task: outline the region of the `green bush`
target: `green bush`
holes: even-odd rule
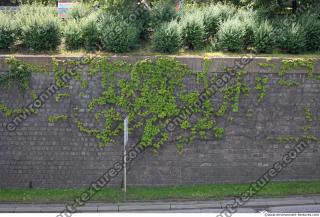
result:
[[[70,11],[68,13],[68,18],[71,19],[80,19],[86,17],[92,13],[93,8],[91,8],[88,4],[80,3],[72,7]]]
[[[166,53],[173,53],[178,51],[181,47],[181,40],[179,28],[178,24],[175,20],[171,22],[162,24],[161,27],[156,30],[152,38],[152,46],[155,51]]]
[[[173,3],[169,1],[165,1],[163,2],[157,2],[152,8],[151,15],[151,19],[152,25],[151,23],[152,28],[156,28],[161,23],[173,21],[177,16],[176,10]]]
[[[254,29],[256,25],[255,11],[249,10],[239,9],[237,13],[235,15],[235,19],[239,19],[242,24],[244,25],[245,31],[244,42],[246,47],[251,45],[253,44],[254,36]]]
[[[74,20],[69,20],[67,25],[65,27],[64,33],[66,49],[70,50],[74,50],[79,49],[83,47],[84,42],[82,34],[82,23],[78,21]]]
[[[16,23],[12,16],[8,15],[9,14],[0,13],[0,49],[9,49],[15,42],[17,38],[18,28]]]
[[[131,26],[134,26],[138,31],[140,37],[144,39],[147,39],[149,34],[148,30],[150,21],[150,15],[149,10],[143,5],[145,4],[140,4],[141,0],[107,0],[105,6],[106,11],[108,15],[115,17],[117,17],[122,20],[126,23]]]
[[[203,48],[205,39],[205,34],[203,22],[203,14],[198,11],[193,12],[195,13],[191,13],[183,17],[183,19],[181,22],[181,34],[182,40],[184,45],[188,47],[189,49],[194,50],[194,49],[199,50]]]
[[[23,5],[19,7],[18,16],[23,19],[25,17],[27,17],[32,16],[36,14],[40,16],[57,16],[58,14],[57,10],[55,6],[45,6],[41,4],[23,4]]]
[[[309,51],[319,51],[320,49],[320,19],[315,15],[311,14],[307,14],[303,16],[302,15],[300,22],[306,35],[306,49]]]
[[[257,52],[262,53],[271,53],[273,49],[275,41],[274,37],[275,37],[273,30],[273,27],[267,20],[256,25],[254,33],[254,46]]]
[[[303,28],[300,24],[296,23],[291,23],[287,24],[288,21],[283,21],[282,24],[282,29],[279,31],[277,39],[277,46],[281,49],[289,53],[296,54],[296,53],[300,53],[304,51],[306,46],[306,35]]]
[[[99,12],[97,12],[90,15],[86,18],[83,18],[82,23],[82,35],[83,39],[84,47],[86,50],[98,50],[101,46],[100,40],[100,36],[97,23],[99,18]]]
[[[56,18],[51,16],[44,17],[36,16],[36,14],[33,18],[29,18],[24,26],[22,26],[22,41],[24,45],[28,48],[36,51],[47,50],[55,50],[59,46],[61,39],[60,21]]]
[[[243,50],[245,45],[244,44],[244,40],[246,33],[246,29],[244,23],[242,22],[238,19],[229,19],[221,25],[220,29],[218,32],[218,40],[219,44],[222,49],[226,49],[230,51],[235,51],[239,52]]]
[[[219,3],[214,6],[219,13],[219,15],[221,22],[223,22],[230,18],[231,18],[236,14],[237,10],[233,5],[229,4],[223,4]]]
[[[22,6],[17,14],[17,18],[18,22],[21,27],[20,37],[22,42],[25,47],[36,51],[47,50],[55,50],[59,46],[61,39],[61,21],[57,16],[56,7],[47,7],[34,5],[26,6]]]
[[[129,25],[128,23],[122,20],[117,19],[116,17],[110,16],[104,16],[101,21],[99,26],[99,30],[101,37],[101,41],[103,49],[107,51],[115,52],[119,52],[119,53],[128,51],[135,48],[137,43],[138,43],[138,33],[139,33],[138,29],[134,26]]]
[[[216,34],[218,32],[221,21],[219,11],[217,10],[218,8],[214,6],[209,6],[211,7],[205,8],[203,10],[204,18],[203,20],[205,35],[206,40],[212,39]]]

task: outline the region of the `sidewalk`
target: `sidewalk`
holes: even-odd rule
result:
[[[228,204],[233,203],[232,199],[228,200],[196,201],[172,202],[136,202],[112,204],[110,203],[96,202],[88,203],[84,206],[77,209],[77,212],[219,212]],[[282,207],[294,206],[309,207],[313,204],[313,211],[315,207],[320,209],[320,195],[315,196],[298,196],[282,198],[260,198],[252,199],[238,210],[240,212],[258,212],[264,210],[276,210]],[[20,203],[16,204],[12,203],[0,203],[0,212],[8,212],[12,213],[27,212],[60,212],[65,209],[65,204],[49,203],[51,204],[32,204]]]

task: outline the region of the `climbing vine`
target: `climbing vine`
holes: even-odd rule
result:
[[[248,83],[244,82],[245,71],[237,71],[233,83],[227,85],[220,91],[223,95],[221,103],[217,103],[210,99],[204,99],[199,107],[195,106],[201,94],[198,87],[197,90],[187,87],[186,79],[194,78],[197,84],[206,92],[210,84],[218,78],[209,72],[211,61],[204,59],[203,70],[195,73],[185,65],[171,58],[160,57],[155,60],[148,59],[132,64],[122,61],[113,62],[105,56],[94,60],[90,59],[86,62],[88,71],[85,77],[79,69],[74,78],[79,84],[80,89],[79,96],[89,99],[86,110],[94,116],[95,127],[81,121],[82,117],[78,105],[72,109],[72,115],[60,114],[48,116],[48,122],[53,123],[67,121],[73,122],[80,132],[94,137],[100,141],[99,146],[103,147],[110,143],[117,143],[117,139],[121,136],[123,129],[122,121],[128,115],[130,125],[128,130],[132,134],[139,135],[142,144],[146,147],[151,147],[155,150],[159,149],[173,135],[173,140],[177,145],[178,150],[182,151],[185,146],[192,143],[196,138],[207,139],[212,137],[218,140],[223,138],[225,132],[223,126],[219,126],[219,118],[224,117],[227,113],[231,114],[239,112],[240,96],[247,95],[250,90]],[[10,71],[6,74],[0,76],[0,87],[5,87],[14,82],[18,82],[19,89],[24,92],[30,89],[31,70],[41,71],[15,59],[9,59]],[[287,71],[295,68],[302,67],[307,69],[309,78],[314,77],[314,60],[293,59],[295,60],[283,60],[279,75],[278,85],[289,88],[296,87],[300,84],[296,81],[287,80],[283,77]],[[52,62],[55,82],[59,88],[70,88],[70,84],[64,81],[63,77],[67,72],[68,67],[79,64],[79,61],[63,61],[54,58]],[[255,78],[254,89],[258,91],[258,101],[262,102],[267,94],[270,78],[265,76]],[[90,91],[86,90],[93,84],[85,78],[98,76],[102,90],[100,95],[93,98],[87,97]],[[179,124],[179,129],[171,135],[164,130],[168,121],[183,114],[183,119]],[[0,111],[8,117],[23,111],[19,109],[13,109],[0,102]],[[279,142],[283,143],[297,141],[298,137],[286,135],[274,138]],[[69,92],[64,91],[54,95],[57,103],[70,96]],[[302,129],[305,133],[304,138],[314,141],[318,138],[306,133],[310,130],[310,126],[306,126]],[[261,68],[277,69],[275,64],[268,62],[259,64]],[[305,118],[309,123],[313,120],[311,111],[305,108],[304,112]],[[248,119],[253,116],[253,110],[249,109],[245,115]],[[192,107],[192,114],[184,114],[186,108]],[[32,98],[36,98],[36,92],[31,92]],[[228,120],[233,123],[234,118],[230,116]]]
[[[270,81],[269,77],[265,76],[267,77],[256,77],[256,84],[255,89],[259,92],[258,101],[261,102],[263,101],[265,96],[266,96],[268,86],[267,88],[267,86]]]

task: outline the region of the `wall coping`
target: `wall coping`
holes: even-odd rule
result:
[[[161,57],[171,57],[189,66],[192,70],[197,71],[203,71],[204,59],[212,60],[212,64],[210,64],[209,68],[209,72],[224,72],[226,67],[233,67],[237,61],[238,62],[252,60],[249,64],[248,64],[242,69],[250,73],[278,73],[282,65],[282,60],[297,59],[311,59],[315,60],[315,73],[320,73],[320,58],[283,57],[256,57],[251,55],[245,54],[241,57],[232,57],[228,56],[224,57],[212,57],[190,56],[161,55],[148,56],[148,55],[103,55],[96,55],[88,54],[88,56],[109,57],[111,61],[123,60],[129,63],[134,63],[140,60],[147,59],[153,59]],[[8,66],[5,61],[7,58],[14,57],[27,63],[32,64],[42,65],[50,70],[52,67],[52,59],[55,58],[59,60],[78,59],[84,55],[31,55],[18,55],[0,54],[0,72],[8,71]],[[308,73],[307,69],[303,68],[298,68],[288,71],[291,73]],[[275,68],[273,69],[269,67],[261,67],[260,64],[265,63],[274,64]]]

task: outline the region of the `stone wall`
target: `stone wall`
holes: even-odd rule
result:
[[[219,119],[220,124],[225,127],[225,135],[223,139],[218,141],[213,139],[197,140],[187,147],[180,154],[176,148],[176,144],[169,142],[160,148],[157,154],[148,149],[139,155],[131,165],[128,174],[128,185],[172,185],[251,182],[257,179],[296,144],[292,142],[280,143],[273,138],[290,135],[301,136],[305,135],[301,127],[310,126],[309,134],[319,138],[320,114],[320,81],[307,79],[308,75],[307,70],[303,68],[299,68],[292,70],[285,75],[287,79],[296,80],[301,84],[297,87],[288,88],[277,85],[278,73],[282,60],[275,58],[270,61],[276,65],[276,69],[260,67],[258,63],[266,63],[266,58],[256,58],[244,68],[248,73],[244,79],[253,89],[248,96],[241,96],[239,109],[238,113],[227,112],[226,118]],[[121,160],[123,149],[122,144],[108,146],[104,148],[98,148],[96,139],[80,132],[76,125],[72,121],[52,123],[48,123],[48,116],[55,114],[70,114],[75,105],[81,105],[85,108],[91,97],[97,97],[101,93],[100,77],[89,78],[89,89],[83,97],[79,96],[80,88],[78,82],[72,81],[68,91],[72,97],[64,98],[58,104],[53,96],[36,114],[29,117],[13,132],[7,131],[6,126],[13,118],[6,118],[0,111],[0,187],[27,187],[31,185],[36,188],[57,188],[87,186],[104,173],[116,162]],[[313,141],[305,151],[287,168],[278,176],[275,180],[320,180],[320,153],[318,141]],[[0,101],[12,107],[20,107],[33,101],[30,96],[22,96],[18,89],[14,87],[8,90],[0,89]],[[53,73],[49,74],[33,73],[31,82],[32,88],[37,94],[46,89],[54,80]],[[260,75],[268,76],[270,80],[264,102],[258,102],[258,93],[254,88],[255,77]],[[238,58],[212,58],[213,63],[210,67],[209,72],[222,73],[225,66],[231,67]],[[180,61],[187,64],[195,71],[201,71],[203,66],[203,59],[198,57],[175,57]],[[24,61],[50,67],[52,57],[44,56],[25,56],[20,58]],[[80,110],[82,122],[92,123],[92,116],[84,108]],[[0,56],[0,72],[4,73],[9,69],[5,62],[6,56]],[[305,119],[304,110],[307,106],[313,114],[313,119],[310,123]],[[145,57],[110,57],[114,59],[124,59],[132,63]],[[121,174],[112,181],[110,185],[120,185],[122,178]],[[320,62],[316,61],[315,73],[320,73]],[[137,138],[130,138],[130,147],[137,142]],[[220,96],[215,96],[218,102]]]

